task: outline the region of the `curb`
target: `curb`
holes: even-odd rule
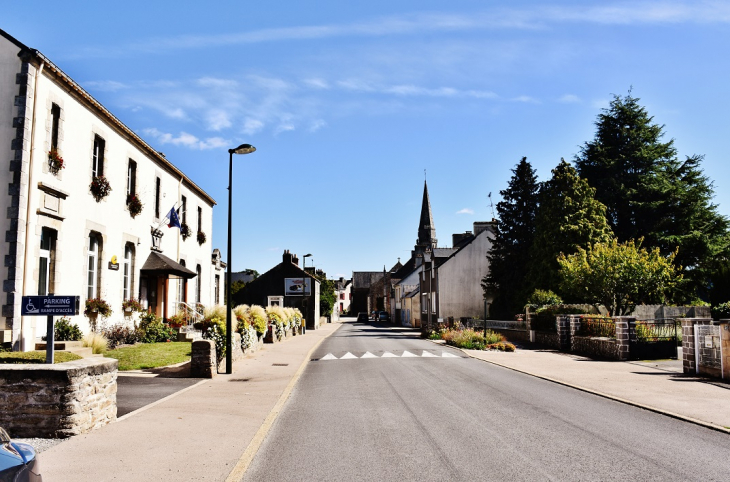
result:
[[[312,353],[328,338],[342,327],[341,322],[338,327],[325,336],[314,345],[309,351],[297,371],[289,382],[285,389],[242,455],[226,479],[226,482],[236,482],[242,480],[244,475],[256,454],[263,443],[267,435],[285,404],[307,365],[310,361]]]
[[[587,393],[628,405],[697,425],[726,434],[730,434],[730,429],[714,424],[643,404],[601,392],[576,385],[563,381],[508,366],[489,360],[482,359],[472,355],[463,349],[451,346],[461,351],[470,358],[494,365],[520,373],[564,386]]]

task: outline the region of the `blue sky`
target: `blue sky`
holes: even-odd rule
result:
[[[255,268],[262,273],[278,263],[285,248],[300,255],[312,252],[315,265],[332,277],[349,276],[353,270],[379,270],[409,256],[416,239],[425,168],[439,244],[450,245],[451,234],[471,229],[472,222],[491,219],[487,194],[492,191],[495,204],[516,163],[525,155],[545,181],[562,156],[569,161],[594,134],[596,117],[614,94],[625,95],[630,89],[676,143],[680,157],[703,153],[705,173],[713,180],[720,213],[730,215],[730,180],[728,176],[728,142],[730,3],[716,1],[552,1],[391,1],[204,2],[59,2],[29,0],[4,5],[0,27],[25,44],[41,51],[215,198],[213,243],[225,253],[226,235],[228,149],[245,142],[257,146],[257,153],[234,158],[234,232],[233,269]]]

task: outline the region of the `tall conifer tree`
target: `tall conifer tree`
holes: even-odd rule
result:
[[[497,205],[498,216],[496,236],[489,256],[490,264],[490,274],[482,280],[482,285],[486,293],[494,296],[494,302],[490,311],[493,317],[510,317],[521,310],[526,300],[529,288],[525,284],[526,274],[529,261],[529,251],[534,238],[535,218],[538,202],[538,183],[535,171],[524,156],[514,169],[507,189],[499,192],[503,199]]]
[[[537,288],[559,292],[560,279],[559,272],[558,257],[561,253],[568,256],[582,248],[586,249],[594,243],[610,241],[613,237],[605,216],[606,206],[594,199],[595,189],[589,186],[587,182],[579,177],[575,169],[562,158],[560,163],[552,172],[552,178],[542,183],[539,196],[539,206],[536,217],[536,228],[534,241],[531,251],[531,262],[529,268],[529,281]],[[570,293],[562,293],[564,299],[570,300]]]
[[[728,220],[717,212],[717,206],[711,202],[714,193],[712,183],[703,173],[700,166],[702,156],[688,156],[684,162],[678,161],[673,139],[662,143],[664,126],[655,124],[647,112],[630,93],[625,97],[615,96],[608,107],[599,115],[596,124],[597,129],[595,138],[583,146],[575,161],[579,175],[596,189],[596,198],[607,206],[607,221],[620,242],[643,237],[645,247],[659,247],[666,256],[679,247],[675,262],[682,267],[686,279],[684,301],[704,292],[713,258],[726,255],[728,248]]]

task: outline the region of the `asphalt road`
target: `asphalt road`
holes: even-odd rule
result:
[[[243,479],[253,481],[315,480],[320,481],[363,480],[435,481],[454,480],[728,480],[730,472],[730,436],[465,357],[460,351],[438,346],[404,330],[348,322],[318,348]]]
[[[201,379],[193,378],[173,378],[154,376],[137,376],[125,374],[119,374],[117,378],[118,389],[117,390],[117,417],[120,417],[170,395],[199,382]]]

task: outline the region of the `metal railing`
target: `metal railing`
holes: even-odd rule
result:
[[[615,322],[612,318],[604,317],[580,317],[580,325],[576,335],[582,336],[591,337],[616,338],[616,329]]]
[[[183,327],[188,331],[193,329],[193,324],[199,321],[203,321],[203,311],[204,307],[200,302],[193,305],[183,302],[176,302],[176,310],[178,315],[182,316],[184,323]]]
[[[672,318],[667,319],[639,320],[635,321],[635,331],[636,341],[641,342],[675,341],[681,331],[677,326],[677,322]]]

